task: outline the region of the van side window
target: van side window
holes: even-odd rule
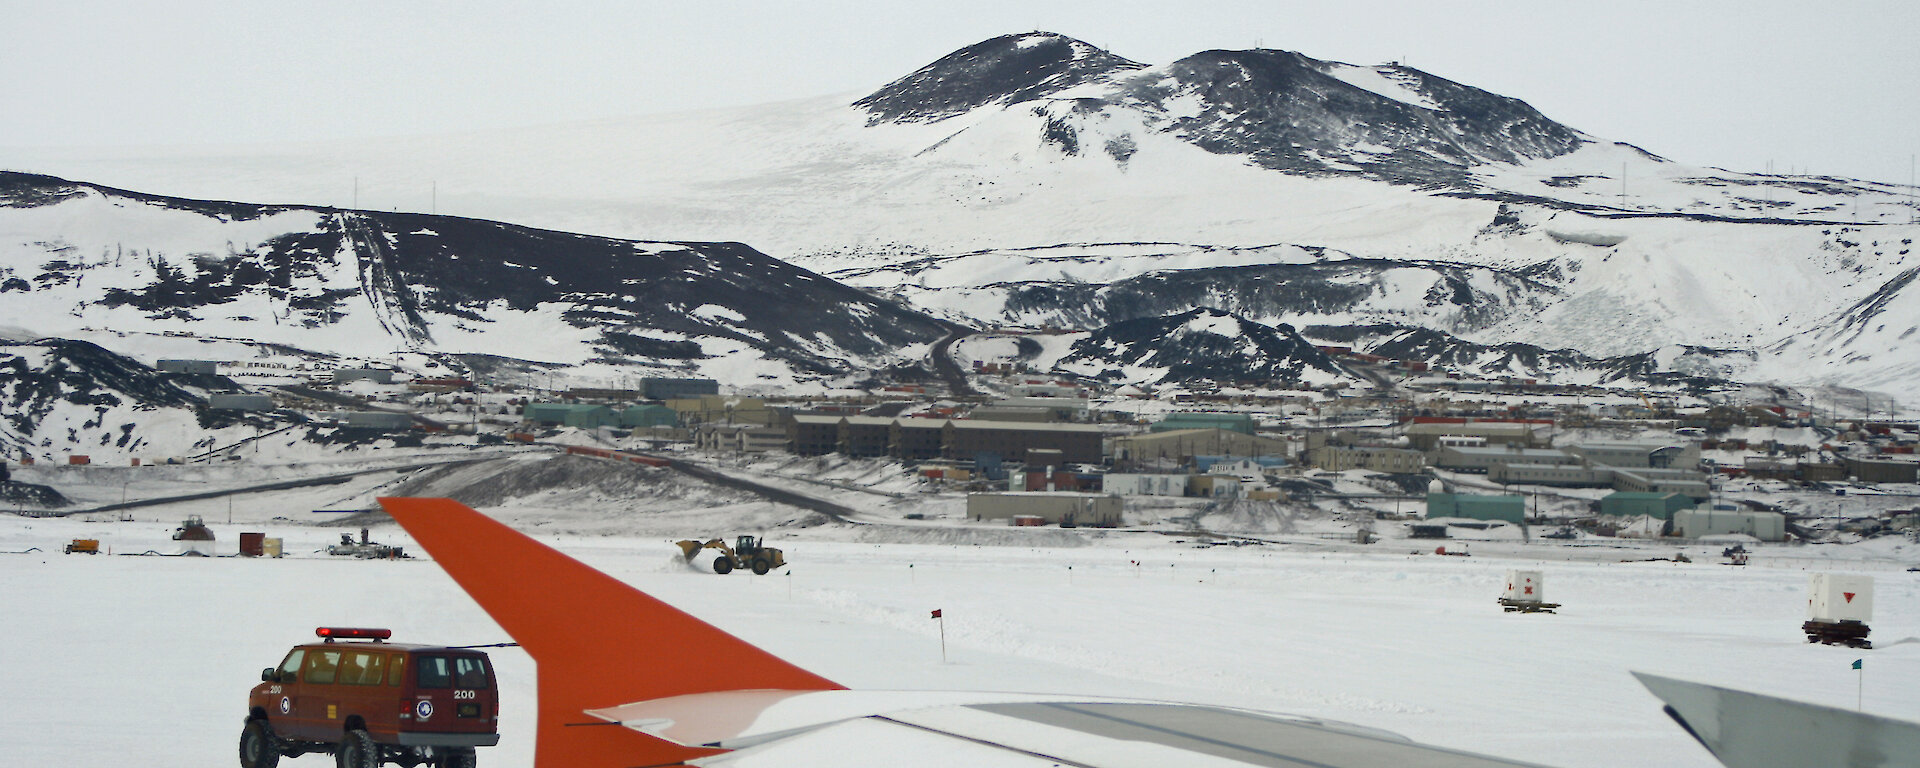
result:
[[[420,656],[418,660],[417,685],[421,688],[451,688],[451,670],[448,658],[441,656]]]
[[[394,654],[391,658],[391,664],[389,669],[387,682],[389,686],[400,686],[404,678],[405,668],[405,663],[407,658],[407,654]]]
[[[306,672],[303,676],[303,682],[314,684],[329,684],[335,681],[338,665],[342,655],[340,651],[321,650],[307,656]]]
[[[301,670],[305,649],[297,648],[291,651],[279,667],[280,676],[281,680],[290,682],[299,680],[298,674]]]
[[[363,651],[350,651],[344,655],[337,682],[342,684],[361,685],[377,685],[383,680],[386,654]]]

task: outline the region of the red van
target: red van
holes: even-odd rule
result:
[[[324,641],[301,645],[290,650],[279,666],[262,670],[262,683],[252,689],[239,749],[242,768],[273,768],[281,758],[321,752],[333,754],[340,768],[372,768],[388,762],[407,768],[427,764],[440,768],[473,768],[476,747],[497,745],[498,692],[487,654],[466,648],[389,643],[390,629],[322,627],[315,631]]]

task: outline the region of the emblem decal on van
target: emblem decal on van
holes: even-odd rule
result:
[[[431,718],[433,711],[433,703],[429,700],[421,700],[416,703],[415,712],[418,720],[425,721]]]

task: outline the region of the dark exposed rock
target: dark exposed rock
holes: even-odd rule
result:
[[[1138,318],[1114,323],[1074,343],[1071,352],[1058,363],[1067,368],[1103,367],[1112,374],[1104,377],[1125,380],[1119,370],[1125,367],[1165,369],[1166,373],[1155,383],[1212,382],[1260,382],[1283,386],[1298,384],[1307,379],[1310,369],[1328,378],[1354,379],[1358,377],[1312,345],[1287,325],[1269,327],[1216,309],[1200,308],[1168,316]]]
[[[133,268],[149,275],[141,285],[103,289],[96,300],[104,306],[136,308],[152,319],[205,320],[211,308],[259,295],[286,314],[271,320],[319,329],[358,313],[370,312],[400,348],[434,348],[433,327],[448,323],[475,331],[497,321],[496,312],[558,307],[567,323],[597,332],[597,356],[671,368],[707,356],[697,340],[707,337],[749,347],[803,371],[825,375],[853,371],[865,357],[884,356],[902,347],[936,340],[950,325],[762,254],[743,244],[639,242],[551,231],[459,217],[192,201],[138,194],[29,174],[0,173],[0,205],[52,205],[79,195],[100,195],[126,204],[166,207],[224,220],[260,217],[266,213],[304,213],[303,226],[241,251],[224,242],[221,253],[138,252]],[[77,289],[88,266],[75,258],[50,260],[35,279],[41,288]],[[344,270],[358,278],[350,288],[328,274]]]
[[[854,102],[870,114],[870,122],[931,122],[958,115],[989,104],[1014,104],[1034,100],[1107,75],[1140,68],[1144,65],[1114,55],[1083,42],[1060,35],[1040,32],[996,37],[954,52]]]

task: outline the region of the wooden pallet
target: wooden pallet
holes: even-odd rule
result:
[[[1535,601],[1527,601],[1513,600],[1506,598],[1499,598],[1497,602],[1503,606],[1504,611],[1509,612],[1538,613],[1555,613],[1560,604]]]

